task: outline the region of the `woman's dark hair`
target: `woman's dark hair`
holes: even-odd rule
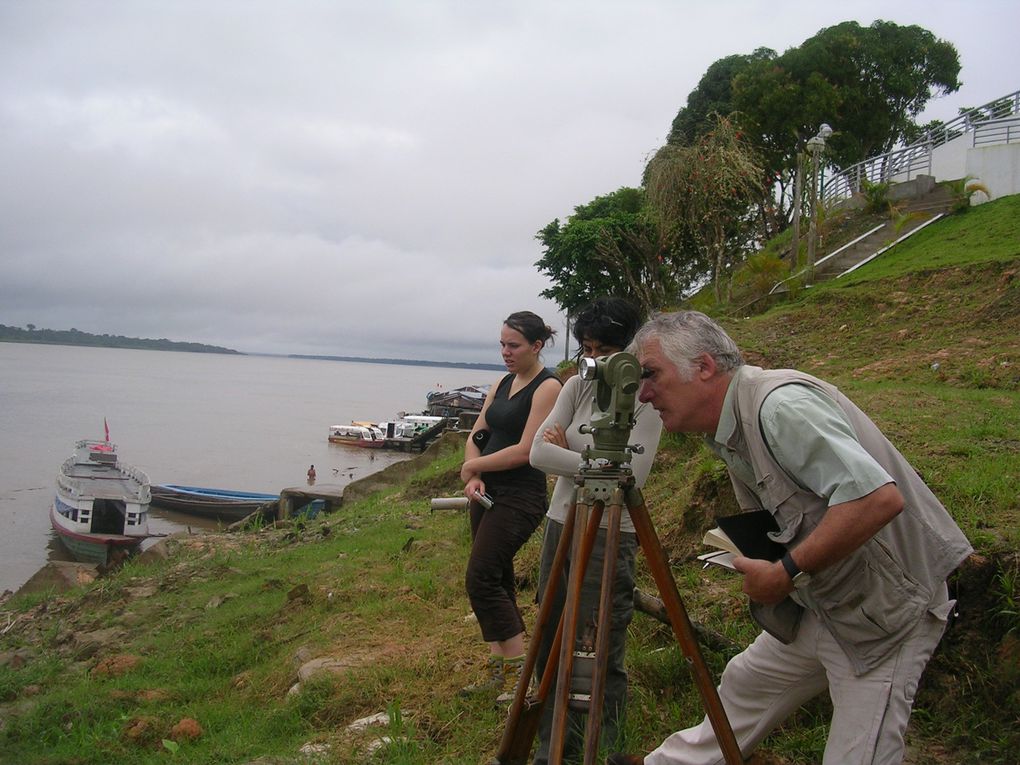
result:
[[[540,340],[545,346],[557,332],[550,327],[535,313],[528,311],[513,312],[504,322],[505,325],[518,332],[526,338],[530,344]]]
[[[572,332],[579,345],[586,340],[592,340],[604,345],[625,349],[630,343],[643,321],[638,309],[629,301],[619,297],[611,296],[598,298],[588,305],[575,318]]]

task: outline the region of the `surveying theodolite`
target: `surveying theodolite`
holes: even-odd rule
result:
[[[580,429],[591,434],[594,444],[584,450],[575,482],[574,504],[566,518],[523,667],[497,754],[489,765],[526,765],[545,705],[556,680],[548,763],[561,765],[567,733],[567,707],[578,702],[579,694],[571,692],[576,653],[575,642],[584,574],[604,512],[608,514],[605,555],[595,633],[594,658],[591,668],[590,692],[582,695],[587,718],[584,736],[584,765],[594,765],[598,753],[609,646],[612,593],[620,535],[620,521],[625,507],[629,512],[674,633],[687,660],[727,765],[741,765],[744,761],[710,675],[663,550],[629,466],[631,453],[642,453],[643,446],[628,444],[635,421],[635,403],[643,372],[635,356],[625,352],[596,359],[582,357],[579,372],[583,379],[596,382],[590,423]],[[550,625],[552,606],[569,551],[571,562],[567,578],[567,593],[559,623]],[[556,630],[545,668],[534,692],[531,687],[543,633],[549,628]]]

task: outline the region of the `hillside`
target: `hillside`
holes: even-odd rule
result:
[[[392,765],[475,765],[489,761],[502,731],[504,712],[455,694],[479,672],[484,653],[461,583],[470,538],[466,517],[461,511],[429,511],[428,498],[457,494],[461,441],[449,434],[426,455],[350,489],[343,510],[325,519],[240,533],[185,537],[167,542],[168,556],[130,562],[123,570],[68,593],[23,595],[0,605],[0,764],[164,763],[388,763]],[[758,316],[723,320],[753,362],[771,366],[797,366],[835,382],[873,416],[954,514],[978,551],[951,581],[961,612],[926,672],[908,732],[911,765],[1013,764],[1020,746],[1020,557],[1020,196],[1005,198],[941,222],[854,274],[854,281],[827,284]],[[694,438],[665,435],[645,495],[690,615],[717,636],[705,655],[714,674],[754,633],[736,577],[691,561],[715,513],[732,509],[732,494],[721,465]],[[639,613],[632,626],[627,658],[632,681],[627,747],[644,751],[703,713],[683,659],[667,627]],[[763,744],[757,763],[800,765],[821,761],[828,701],[817,700]],[[540,540],[535,536],[520,555],[521,603],[532,606]],[[389,722],[353,729],[350,723],[386,711]],[[642,590],[655,592],[643,573]]]

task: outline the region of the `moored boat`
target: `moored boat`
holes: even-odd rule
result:
[[[439,416],[417,415],[410,415],[403,413],[398,413],[398,419],[391,421],[379,423],[379,429],[385,432],[387,438],[411,439],[433,431],[439,431],[448,422],[449,418]]]
[[[50,510],[51,525],[65,546],[78,561],[107,564],[115,554],[131,554],[148,535],[148,510],[151,496],[148,476],[144,472],[119,460],[115,445],[107,441],[80,440],[76,443],[74,454],[62,464],[56,480],[56,494]]]
[[[382,448],[385,444],[385,435],[381,429],[370,423],[353,423],[349,425],[332,425],[329,429],[328,440],[332,443],[346,444],[370,448]]]
[[[481,386],[467,386],[450,390],[438,390],[427,393],[427,407],[429,415],[447,417],[456,417],[465,412],[480,412],[483,405],[490,386],[483,385]]]
[[[151,486],[152,505],[182,513],[228,522],[240,520],[266,505],[278,501],[279,495],[275,494],[168,484]]]

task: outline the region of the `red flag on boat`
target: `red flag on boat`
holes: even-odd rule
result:
[[[107,443],[110,441],[110,437],[109,430],[106,418],[104,416],[104,422],[105,440]]]

